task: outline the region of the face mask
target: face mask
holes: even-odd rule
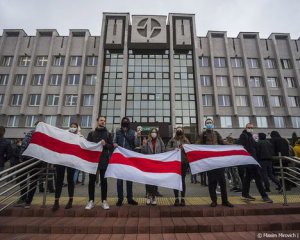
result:
[[[180,136],[184,134],[183,133],[180,129],[179,131],[176,131],[176,135]]]
[[[73,127],[69,128],[69,132],[74,133],[77,131],[77,128],[71,128]]]
[[[19,143],[18,142],[17,146],[21,146],[23,144]]]
[[[209,124],[206,124],[206,128],[209,129],[213,129],[214,127],[215,126],[211,123],[207,123]]]
[[[253,129],[246,129],[248,133],[253,133]]]
[[[151,132],[151,137],[154,138],[158,137],[157,136],[157,133],[153,132],[152,134]]]

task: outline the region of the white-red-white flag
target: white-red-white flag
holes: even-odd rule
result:
[[[77,169],[92,174],[96,174],[99,160],[102,152],[102,145],[99,143],[93,143],[88,141],[84,138],[76,134],[71,133],[65,130],[57,128],[47,124],[40,122],[37,126],[30,143],[26,150],[24,151],[23,155],[33,157],[44,161],[52,164],[56,164],[65,166]]]
[[[240,145],[206,145],[188,144],[183,145],[183,146],[189,162],[192,174],[194,174],[220,168],[242,165],[254,164],[259,165],[257,161]]]
[[[147,155],[131,151],[121,147],[117,147],[114,151],[110,159],[108,167],[106,171],[105,177],[109,177],[131,181],[146,184],[169,188],[174,189],[182,190],[181,169],[181,154],[179,149],[163,153]]]

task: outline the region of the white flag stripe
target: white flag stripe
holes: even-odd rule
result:
[[[242,156],[236,155],[235,156],[225,157],[220,157],[208,158],[190,163],[191,173],[193,174],[197,174],[197,173],[209,171],[214,169],[223,168],[234,166],[244,165],[249,164],[255,164],[259,165],[251,156],[247,156],[241,155]]]
[[[98,166],[98,163],[94,163],[82,160],[82,159],[75,156],[74,155],[62,154],[55,152],[41,146],[34,144],[32,144],[25,150],[24,155],[29,156],[31,156],[35,158],[40,159],[51,164],[56,164],[65,166],[80,170],[88,173],[95,174],[96,174]]]
[[[177,189],[181,191],[182,191],[182,185],[181,176],[177,174],[171,173],[150,173],[141,171],[138,169],[127,165],[117,164],[109,164],[105,176],[106,178],[109,177],[131,181],[143,184],[155,185],[156,186],[169,188],[173,189]]]
[[[119,147],[115,149],[114,153],[119,153],[126,157],[137,158],[142,158],[151,160],[167,162],[176,161],[181,161],[179,155],[180,155],[180,151],[179,149],[172,151],[156,154],[143,154],[128,150],[124,148]]]
[[[185,144],[184,147],[185,152],[198,151],[209,151],[220,152],[224,151],[241,150],[246,150],[240,145],[205,145],[189,144]]]

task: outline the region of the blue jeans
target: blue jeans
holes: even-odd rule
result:
[[[124,197],[123,196],[123,180],[119,179],[117,179],[117,187],[118,199],[119,201],[123,201]],[[132,182],[133,181],[126,181],[127,200],[128,201],[132,200],[133,199]]]

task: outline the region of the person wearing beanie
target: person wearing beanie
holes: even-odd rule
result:
[[[269,178],[271,179],[273,183],[275,183],[277,187],[276,189],[280,192],[282,191],[280,181],[274,176],[273,171],[273,166],[272,157],[274,156],[274,152],[272,144],[266,139],[266,134],[264,133],[259,133],[258,136],[259,138],[257,146],[257,159],[261,166],[261,170],[262,178],[265,188],[265,192],[270,192],[270,187]]]
[[[207,170],[209,192],[211,200],[212,201],[210,205],[212,207],[216,207],[217,205],[217,196],[216,191],[218,183],[219,184],[221,191],[222,205],[225,206],[229,207],[233,207],[233,205],[228,201],[226,185],[225,174],[225,168],[217,168],[219,169],[215,169],[208,171]],[[223,140],[221,136],[218,132],[214,130],[214,123],[212,119],[208,118],[207,118],[205,122],[206,130],[201,133],[198,140],[197,144],[214,145],[224,145],[226,144]]]

